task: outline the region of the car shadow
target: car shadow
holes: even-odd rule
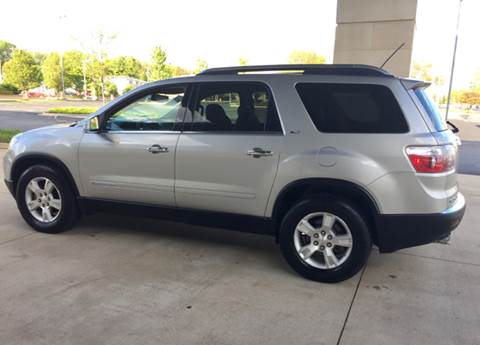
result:
[[[270,236],[213,228],[197,226],[148,218],[143,218],[99,213],[83,217],[79,224],[72,230],[65,233],[65,235],[85,235],[94,237],[99,236],[111,236],[113,241],[117,236],[140,236],[147,241],[172,241],[202,247],[212,247],[235,248],[257,257],[272,268],[287,271],[291,271],[281,257],[279,246],[275,242],[275,238]]]

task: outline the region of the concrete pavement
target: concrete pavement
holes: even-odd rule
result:
[[[56,236],[33,232],[22,220],[11,197],[4,186],[0,186],[0,335],[2,345],[27,344],[292,344],[480,344],[480,255],[480,211],[480,176],[460,175],[460,183],[469,203],[464,221],[454,234],[450,245],[433,244],[384,255],[373,252],[365,270],[346,282],[333,285],[315,283],[299,278],[284,262],[273,240],[267,237],[130,217],[99,215],[85,217],[75,229]]]

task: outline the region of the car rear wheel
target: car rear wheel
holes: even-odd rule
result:
[[[48,166],[37,165],[29,168],[20,176],[17,184],[16,195],[17,205],[21,214],[25,220],[31,227],[40,232],[51,233],[57,233],[65,230],[74,225],[78,218],[79,214],[74,194],[68,182],[64,176]]]
[[[360,213],[350,203],[345,200],[331,196],[324,196],[301,201],[291,209],[283,219],[280,230],[280,243],[283,254],[286,260],[294,270],[306,278],[317,281],[330,283],[337,282],[347,279],[354,275],[366,264],[371,248],[371,238],[365,221]]]

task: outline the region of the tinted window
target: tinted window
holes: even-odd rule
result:
[[[441,131],[445,130],[448,128],[440,113],[438,108],[428,94],[425,88],[417,88],[414,92],[417,97],[421,103],[425,111],[429,117],[436,131]]]
[[[338,84],[316,83],[301,83],[295,86],[308,113],[317,129],[322,132],[351,133],[403,133],[408,131],[408,127],[399,105],[391,91],[386,87],[381,85],[361,84]]]
[[[193,103],[193,117],[190,118],[190,124],[186,121],[185,126],[185,130],[206,132],[281,132],[281,127],[273,100],[268,90],[264,85],[257,83],[208,83],[197,86],[195,99]]]
[[[181,87],[167,88],[153,92],[131,102],[113,114],[106,122],[106,129],[110,131],[144,131],[148,130],[161,131],[169,131],[174,130],[177,123],[182,122],[185,111],[184,102],[183,98],[185,89]]]

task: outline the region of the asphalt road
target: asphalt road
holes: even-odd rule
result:
[[[453,121],[461,130],[459,134],[462,140],[462,145],[460,149],[460,154],[458,172],[462,174],[480,175],[480,124],[458,120]],[[0,110],[0,128],[17,129],[22,131],[55,124],[61,122],[72,122],[78,120],[78,117],[56,117],[39,115],[38,111],[21,111],[17,109],[13,110]],[[16,105],[17,107],[21,106],[25,108],[25,105]]]
[[[480,141],[462,141],[462,145],[459,152],[459,158],[458,173],[463,174],[480,175]]]
[[[44,116],[40,116],[37,112],[10,111],[0,110],[0,128],[9,129],[15,129],[23,131],[36,128],[52,125],[61,122],[73,122],[79,119],[75,117],[64,117]]]

